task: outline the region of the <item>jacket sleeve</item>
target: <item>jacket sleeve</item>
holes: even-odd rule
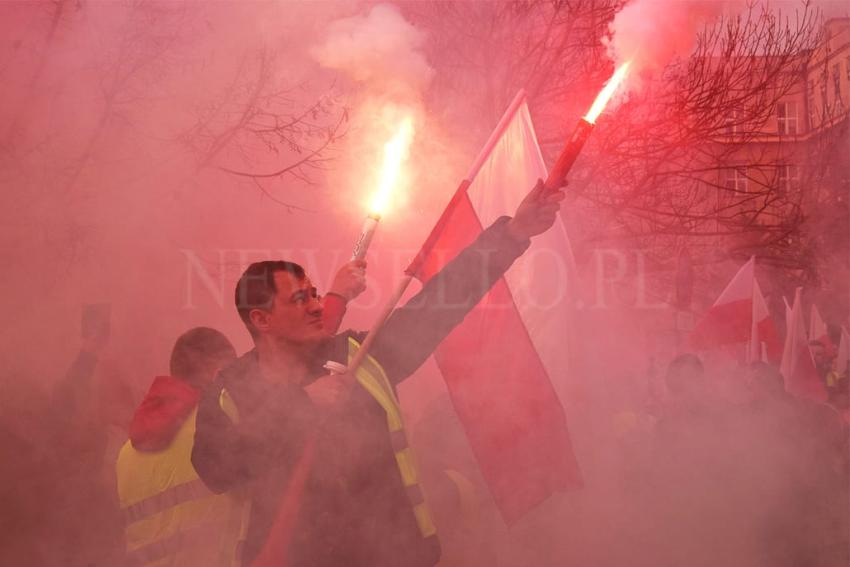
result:
[[[315,426],[316,416],[315,411],[306,394],[299,388],[289,388],[284,392],[272,392],[255,411],[244,411],[240,413],[231,399],[223,401],[221,381],[217,381],[216,385],[207,389],[201,397],[196,420],[196,428],[192,453],[192,464],[199,476],[211,491],[219,493],[244,485],[273,467],[285,466],[297,462],[307,435]]]
[[[339,294],[333,293],[329,293],[324,296],[323,303],[323,311],[322,316],[325,329],[332,333],[336,333],[340,326],[343,318],[347,310],[347,300]]]
[[[194,469],[210,490],[217,493],[225,492],[243,484],[252,478],[249,444],[241,432],[238,423],[238,416],[227,415],[222,407],[220,400],[223,391],[221,382],[217,381],[213,386],[205,389],[200,398],[196,419],[195,435],[191,458]]]
[[[508,217],[501,217],[427,282],[418,294],[402,307],[394,311],[376,340],[372,352],[381,363],[390,379],[396,384],[414,372],[427,358],[447,335],[484,296],[520,255],[528,248],[530,241],[518,242],[507,232]]]

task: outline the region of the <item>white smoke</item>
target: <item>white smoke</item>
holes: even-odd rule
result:
[[[367,88],[376,87],[408,90],[419,93],[427,87],[435,73],[421,51],[426,38],[425,34],[406,21],[397,8],[387,4],[380,4],[373,7],[367,14],[339,19],[330,24],[324,41],[311,50],[313,57],[324,67],[344,72],[354,81],[367,84]]]
[[[632,0],[616,15],[609,27],[610,37],[606,42],[609,55],[618,65],[632,59],[631,76],[638,76],[642,73],[660,71],[676,57],[687,57],[692,52],[699,32],[702,28],[738,2],[715,1],[645,0]]]
[[[317,44],[309,52],[322,67],[342,74],[351,84],[349,135],[346,140],[335,172],[329,172],[329,185],[344,189],[338,194],[337,203],[347,210],[362,208],[371,201],[380,176],[384,144],[394,136],[403,122],[412,120],[415,132],[413,144],[417,147],[417,140],[424,139],[423,129],[429,128],[423,103],[424,94],[431,82],[435,72],[425,57],[423,49],[427,40],[427,34],[409,22],[397,7],[387,4],[377,4],[362,14],[341,18],[331,22]],[[419,165],[436,159],[420,146],[407,161],[389,200],[390,209],[397,212],[391,218],[398,219],[410,197],[414,180],[418,178]]]

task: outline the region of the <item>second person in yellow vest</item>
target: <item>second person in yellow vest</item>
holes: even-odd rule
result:
[[[202,390],[211,384],[219,368],[236,358],[234,348],[224,335],[211,328],[199,327],[186,332],[177,339],[172,351],[169,376],[157,376],[133,417],[129,432],[130,438],[121,449],[117,463],[117,487],[123,515],[128,566],[228,567],[239,564],[240,540],[247,515],[246,500],[237,493],[214,494],[204,486],[191,464],[197,406]]]

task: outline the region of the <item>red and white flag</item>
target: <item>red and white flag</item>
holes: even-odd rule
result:
[[[797,288],[795,292],[795,299],[790,311],[786,309],[787,322],[787,330],[780,371],[784,378],[786,392],[796,396],[822,402],[827,400],[827,392],[824,384],[818,372],[809,347],[805,323],[803,316],[801,301],[801,288]]]
[[[553,493],[581,486],[581,477],[573,451],[564,411],[550,380],[568,370],[568,314],[566,309],[570,278],[574,263],[566,231],[559,216],[555,227],[534,239],[529,249],[439,346],[434,355],[483,475],[506,522],[513,523]],[[511,214],[538,179],[546,177],[547,172],[540,152],[523,92],[515,98],[408,271],[425,283],[501,215]]]
[[[743,265],[711,307],[691,332],[690,339],[691,346],[697,350],[710,350],[727,345],[746,344],[749,361],[764,360],[763,352],[769,360],[778,361],[783,353],[780,339],[755,275],[755,257]]]
[[[809,330],[809,337],[810,341],[817,341],[822,345],[827,355],[831,358],[836,355],[836,348],[829,335],[827,326],[823,320],[816,305],[812,303]]]
[[[827,327],[822,318],[816,305],[812,303],[811,310],[809,333],[809,339],[824,342],[824,345],[827,345],[825,341],[829,341]]]

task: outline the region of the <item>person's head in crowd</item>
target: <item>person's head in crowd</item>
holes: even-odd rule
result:
[[[702,362],[695,354],[686,353],[678,356],[671,361],[668,367],[665,380],[668,393],[676,401],[687,403],[703,403],[706,393],[705,374]]]
[[[315,287],[300,265],[285,261],[264,261],[251,264],[240,277],[235,290],[235,304],[240,317],[257,345],[267,341],[299,349],[313,347],[329,337],[324,327],[322,316],[323,308]]]
[[[236,353],[234,348],[227,338],[220,332],[214,329],[206,327],[196,327],[186,332],[179,337],[173,346],[170,362],[170,372],[172,376],[183,380],[197,388],[201,389],[213,382],[218,371],[236,358]]]

